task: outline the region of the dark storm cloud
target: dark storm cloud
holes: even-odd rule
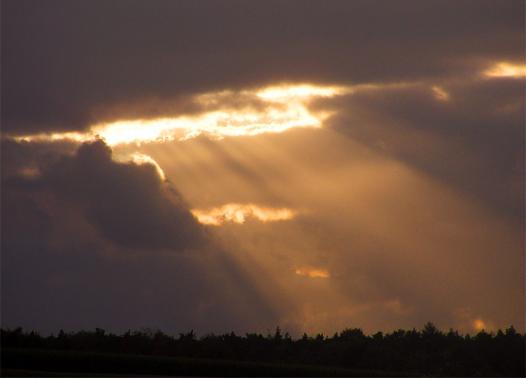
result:
[[[169,193],[171,198],[163,191],[161,180],[152,164],[137,165],[132,163],[119,163],[112,161],[112,150],[101,141],[82,145],[73,156],[64,156],[49,166],[43,167],[41,175],[36,178],[12,178],[5,182],[8,193],[11,189],[21,191],[27,190],[50,194],[61,206],[68,207],[74,206],[106,239],[125,247],[143,249],[168,249],[177,251],[202,246],[205,235],[187,208],[179,194],[172,188]]]
[[[168,332],[181,332],[196,329],[202,332],[237,329],[252,330],[266,320],[272,322],[275,316],[237,267],[225,263],[224,257],[202,251],[195,254],[161,254],[153,252],[133,254],[126,250],[116,249],[103,240],[91,234],[89,229],[78,217],[56,218],[39,209],[39,205],[27,197],[9,196],[3,204],[3,215],[10,219],[2,224],[2,327],[22,326],[27,329],[36,329],[45,333],[67,330],[90,329],[96,326],[121,332],[142,327],[160,328]],[[228,275],[230,279],[214,274],[216,270]],[[57,230],[70,233],[58,236],[53,232]]]
[[[524,50],[524,1],[457,1],[454,5],[441,1],[404,1],[388,2],[366,1],[331,1],[330,6],[324,1],[270,1],[252,2],[230,1],[214,2],[174,1],[45,1],[2,1],[2,125],[4,132],[21,133],[40,131],[81,129],[100,119],[135,114],[126,104],[185,96],[195,92],[254,85],[273,81],[358,82],[411,80],[429,77],[440,77],[480,70],[492,60],[521,61]],[[145,114],[155,113],[155,109],[144,109]]]
[[[198,246],[204,237],[202,232],[178,194],[172,189],[171,201],[162,191],[160,178],[152,165],[147,164],[141,165],[116,163],[111,158],[111,150],[102,141],[82,145],[73,158],[64,158],[44,173],[44,185],[48,185],[60,198],[80,206],[89,221],[93,223],[103,235],[113,242],[132,248],[141,248],[182,250]]]
[[[18,143],[12,140],[5,139],[0,141],[0,161],[2,180],[12,176],[18,176],[31,171],[37,172],[52,164],[58,160],[63,154],[72,154],[78,148],[78,144],[57,142],[43,143]]]
[[[2,175],[2,275],[2,327],[21,326],[46,332],[55,332],[61,328],[74,330],[98,326],[121,331],[143,327],[161,328],[170,332],[198,329],[202,332],[237,329],[252,330],[269,322],[276,324],[276,316],[242,269],[228,257],[221,246],[209,237],[191,215],[185,204],[173,188],[168,194],[160,180],[153,166],[111,161],[112,151],[101,141],[83,145],[72,155],[58,149],[54,155],[43,146],[3,141],[2,146],[2,161],[11,163],[10,175]],[[28,176],[23,169],[34,166],[42,156],[49,156],[38,165],[38,172]],[[193,253],[175,253],[189,249]]]

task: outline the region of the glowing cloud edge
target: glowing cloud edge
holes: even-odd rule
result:
[[[213,139],[222,139],[226,137],[253,136],[265,133],[281,133],[294,128],[321,128],[324,120],[332,113],[308,109],[308,104],[312,99],[322,97],[326,98],[349,93],[351,88],[334,86],[319,86],[308,84],[298,84],[296,85],[281,85],[265,87],[250,91],[246,90],[235,92],[228,91],[228,95],[259,101],[262,106],[258,108],[250,107],[235,109],[223,103],[225,92],[212,92],[194,96],[193,100],[197,103],[206,102],[216,107],[196,115],[186,115],[148,119],[122,120],[92,125],[87,132],[45,133],[13,137],[18,141],[52,142],[59,141],[84,142],[102,138],[110,147],[121,144],[182,141],[205,135]]]

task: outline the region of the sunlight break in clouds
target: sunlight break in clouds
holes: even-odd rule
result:
[[[222,206],[205,210],[201,209],[193,209],[192,212],[199,222],[205,225],[218,226],[228,222],[240,224],[245,223],[247,219],[252,218],[262,222],[269,222],[289,220],[296,216],[296,211],[286,208],[278,208],[264,207],[253,204],[244,204],[230,203]]]
[[[518,65],[505,62],[499,62],[484,72],[485,77],[503,77],[518,78],[522,78],[526,77],[526,65],[522,64]]]
[[[63,133],[28,135],[14,138],[18,140],[33,141],[46,141],[67,140],[83,142],[102,137],[110,147],[121,144],[158,142],[191,139],[203,134],[215,139],[239,136],[252,136],[264,133],[280,133],[292,128],[303,127],[320,128],[329,114],[308,109],[308,102],[315,97],[331,97],[347,93],[345,87],[318,86],[302,84],[300,85],[289,85],[273,86],[251,91],[247,90],[236,92],[220,92],[206,93],[194,96],[193,101],[199,104],[213,105],[212,109],[196,115],[192,115],[146,119],[122,120],[94,125],[87,133]],[[225,93],[242,100],[254,100],[264,106],[256,107],[232,108],[224,98]]]

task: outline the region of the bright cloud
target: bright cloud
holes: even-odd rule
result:
[[[526,64],[513,64],[506,62],[499,62],[488,69],[488,70],[484,71],[484,75],[487,77],[503,77],[518,78],[522,78],[526,77]]]
[[[158,142],[191,139],[203,134],[215,139],[239,136],[251,136],[267,133],[280,133],[290,129],[299,127],[320,128],[330,113],[308,109],[309,100],[320,97],[331,97],[348,93],[347,89],[343,87],[319,86],[302,84],[300,85],[291,85],[273,86],[251,91],[246,90],[237,92],[227,91],[201,94],[193,98],[194,102],[212,108],[196,115],[144,119],[122,120],[94,125],[85,133],[63,133],[28,135],[17,137],[18,140],[35,141],[45,141],[68,140],[80,142],[101,138],[110,146],[122,144]],[[260,106],[247,106],[240,108],[233,108],[227,101],[233,98],[237,100],[254,101]]]
[[[295,217],[297,213],[296,211],[286,208],[276,208],[259,206],[254,204],[246,204],[230,203],[222,206],[209,209],[193,209],[192,212],[199,222],[205,225],[219,226],[227,222],[241,224],[245,223],[247,219],[254,219],[263,222],[271,222],[289,220]]]

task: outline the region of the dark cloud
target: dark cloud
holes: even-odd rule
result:
[[[454,7],[442,1],[399,1],[395,2],[357,1],[332,1],[329,7],[324,1],[251,2],[229,1],[218,2],[166,1],[145,2],[141,1],[46,1],[2,1],[2,126],[5,132],[24,133],[47,130],[78,130],[103,118],[132,115],[138,112],[126,104],[180,98],[196,92],[253,85],[277,81],[344,82],[399,81],[473,73],[494,60],[521,61],[524,51],[524,3],[520,1],[457,1]],[[144,113],[156,113],[151,108]]]
[[[160,328],[169,332],[186,331],[193,328],[201,332],[260,329],[277,323],[276,315],[246,274],[231,258],[221,245],[210,238],[196,222],[174,188],[167,194],[153,166],[118,163],[111,160],[111,150],[101,141],[83,145],[72,156],[59,152],[49,165],[42,164],[40,174],[35,176],[17,175],[2,176],[2,327],[21,326],[46,332],[56,332],[61,328],[73,330],[98,326],[121,331],[143,327]],[[26,152],[27,143],[17,146],[5,141],[4,158],[9,161],[22,161],[15,156]],[[180,253],[187,249],[193,253]]]
[[[48,143],[28,143],[24,142],[20,143],[7,139],[0,140],[0,162],[2,179],[4,180],[13,176],[18,176],[33,172],[34,173],[38,172],[57,161],[63,154],[72,154],[78,148],[77,144],[56,142]]]
[[[75,206],[86,218],[105,238],[124,247],[142,249],[168,249],[178,251],[198,247],[206,237],[188,210],[181,197],[174,189],[170,189],[170,198],[164,191],[160,178],[152,165],[148,164],[138,165],[131,163],[118,163],[113,161],[111,149],[101,141],[80,146],[74,157],[64,156],[54,164],[45,168],[40,177],[29,181],[35,190],[49,191],[62,206]]]
[[[523,186],[524,180],[524,86],[522,80],[511,79],[444,82],[443,88],[449,93],[449,100],[441,101],[435,98],[431,88],[433,83],[403,87],[360,92],[333,102],[338,113],[328,122],[333,128],[381,153],[395,157],[441,181],[450,184],[490,206],[496,211],[503,212],[514,217],[519,221],[523,218],[524,198]]]

